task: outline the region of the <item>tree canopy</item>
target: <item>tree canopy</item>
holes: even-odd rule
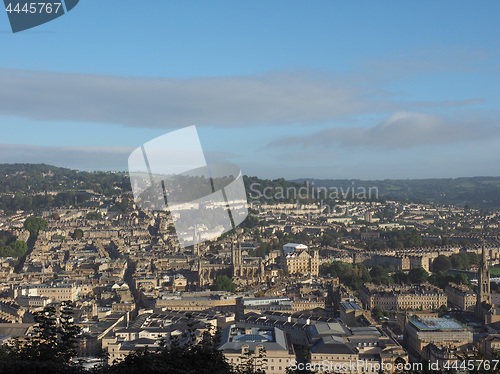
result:
[[[470,265],[475,265],[479,264],[481,259],[481,255],[471,252],[460,253],[454,254],[450,256],[451,265],[453,269],[467,270],[472,266]]]
[[[12,257],[17,258],[21,257],[25,255],[28,249],[27,244],[26,242],[18,240],[17,240],[5,246],[0,246],[0,257]]]
[[[36,237],[40,231],[46,230],[47,226],[47,222],[45,219],[38,217],[34,216],[30,216],[25,220],[24,224],[24,228],[29,231],[32,237]]]
[[[335,261],[331,263],[326,263],[322,265],[320,269],[321,273],[325,275],[329,274],[333,277],[338,277],[341,283],[355,290],[359,289],[363,283],[372,281],[372,278],[366,267],[362,264],[352,264],[339,261]]]
[[[91,220],[101,220],[103,217],[101,213],[99,212],[90,212],[86,214],[86,219]]]
[[[233,282],[232,279],[225,275],[221,275],[223,276],[218,276],[214,281],[212,287],[213,290],[218,291],[222,291],[235,292],[236,290],[236,286]]]
[[[446,271],[452,268],[452,263],[449,257],[443,255],[439,255],[433,262],[432,264],[432,268],[433,272],[437,272]]]
[[[419,284],[423,283],[427,281],[429,277],[429,274],[424,268],[420,267],[418,268],[414,268],[409,271],[408,275],[410,282],[414,283]]]
[[[8,231],[0,231],[0,257],[11,257],[18,258],[24,256],[28,250],[27,243],[23,241],[17,240],[15,236]]]
[[[73,233],[72,235],[73,239],[81,239],[83,236],[83,230],[79,228],[76,228]]]

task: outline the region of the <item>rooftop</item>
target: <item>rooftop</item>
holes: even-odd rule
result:
[[[271,327],[249,327],[235,324],[228,327],[223,331],[221,342],[220,349],[226,352],[239,352],[243,346],[248,346],[252,351],[258,346],[262,346],[268,351],[273,351],[277,350],[282,351],[287,351],[292,348],[287,344],[285,335],[283,331],[279,329]]]
[[[410,323],[417,327],[420,330],[463,330],[467,327],[462,324],[456,320],[452,318],[446,318],[442,317],[438,318],[430,317],[418,317],[418,318],[410,321]]]
[[[246,328],[240,327],[236,327],[231,330],[230,337],[230,341],[247,342],[271,342],[275,341],[274,334],[273,330],[257,328],[257,327]]]
[[[354,310],[352,309],[359,310],[363,310],[357,303],[353,302],[342,302],[341,304],[344,308],[346,310]]]

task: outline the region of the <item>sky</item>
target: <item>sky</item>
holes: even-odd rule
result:
[[[138,146],[169,132],[195,124],[208,162],[234,162],[245,174],[262,178],[389,179],[500,176],[500,31],[498,27],[499,1],[312,1],[224,1],[83,0],[66,15],[27,31],[12,33],[5,10],[0,8],[0,163],[43,163],[83,170],[127,170],[128,155]]]

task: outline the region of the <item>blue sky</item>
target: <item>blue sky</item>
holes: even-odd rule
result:
[[[500,33],[498,29],[499,2],[439,1],[358,1],[221,1],[83,0],[71,12],[47,24],[12,35],[6,13],[0,10],[0,162],[40,162],[87,170],[126,170],[129,152],[149,140],[184,126],[196,125],[208,160],[236,162],[245,174],[269,178],[357,178],[361,179],[424,178],[499,175],[500,147]]]

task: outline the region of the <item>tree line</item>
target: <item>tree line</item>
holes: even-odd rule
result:
[[[322,264],[320,268],[320,274],[333,277],[338,277],[341,283],[355,291],[357,291],[363,284],[368,282],[381,285],[386,285],[397,284],[401,285],[410,284],[422,284],[428,282],[443,289],[451,282],[461,284],[470,285],[470,283],[464,274],[450,275],[443,272],[429,274],[423,267],[412,268],[407,272],[400,270],[395,270],[393,266],[383,267],[379,265],[373,267],[369,270],[365,265],[360,263],[354,264],[338,261],[332,261],[334,262]]]

